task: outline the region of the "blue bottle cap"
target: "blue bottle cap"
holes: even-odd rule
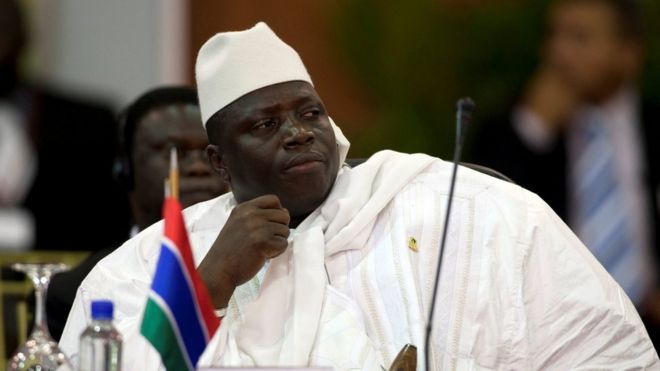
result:
[[[113,320],[113,305],[112,301],[108,300],[94,300],[91,304],[92,320]]]

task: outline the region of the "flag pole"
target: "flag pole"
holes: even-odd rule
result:
[[[164,181],[164,199],[166,199],[170,197],[171,195],[171,188],[169,178],[168,176]]]
[[[169,180],[169,186],[170,194],[173,199],[178,200],[179,198],[179,181],[178,162],[178,158],[177,151],[176,147],[172,147],[170,153],[170,167]]]

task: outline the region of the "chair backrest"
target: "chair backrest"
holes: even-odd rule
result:
[[[493,177],[515,184],[515,183],[512,179],[505,175],[500,172],[488,167],[481,165],[470,163],[465,162],[461,162],[460,165],[467,167],[471,169]]]
[[[461,162],[460,165],[493,177],[515,184],[513,180],[508,177],[500,172],[485,166],[480,165],[466,162]],[[367,160],[367,158],[350,158],[346,159],[346,163],[352,168],[358,166]]]
[[[361,164],[367,160],[367,158],[347,158],[345,162],[347,164],[352,168],[353,168]]]

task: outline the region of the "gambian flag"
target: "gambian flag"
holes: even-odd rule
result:
[[[214,312],[209,295],[195,268],[191,250],[181,210],[181,206],[176,197],[166,197],[163,208],[164,226],[165,231],[161,247],[160,254],[141,325],[141,333],[160,354],[163,363],[167,370],[194,370],[198,360],[220,323]]]

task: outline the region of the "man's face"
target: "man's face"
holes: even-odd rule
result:
[[[146,213],[160,215],[164,189],[163,181],[169,175],[170,149],[176,147],[179,155],[180,187],[180,200],[183,207],[213,198],[227,191],[227,185],[212,169],[204,151],[208,143],[206,134],[202,126],[199,108],[191,104],[179,104],[159,107],[148,112],[137,125],[133,144],[135,185],[134,192],[141,208],[147,208]]]
[[[232,190],[238,202],[243,202],[262,195],[273,194],[278,196],[293,218],[306,216],[323,202],[332,188],[338,171],[339,161],[335,136],[324,105],[312,86],[306,82],[293,81],[269,86],[249,93],[223,109],[219,138],[212,138],[220,146],[209,146],[210,157],[215,166],[228,174]]]
[[[630,78],[639,63],[638,54],[639,45],[623,37],[618,27],[617,19],[613,9],[605,3],[598,1],[561,1],[556,4],[551,13],[549,24],[550,28],[546,46],[546,59],[547,67],[555,69],[578,94],[588,101],[597,101],[605,99]]]

